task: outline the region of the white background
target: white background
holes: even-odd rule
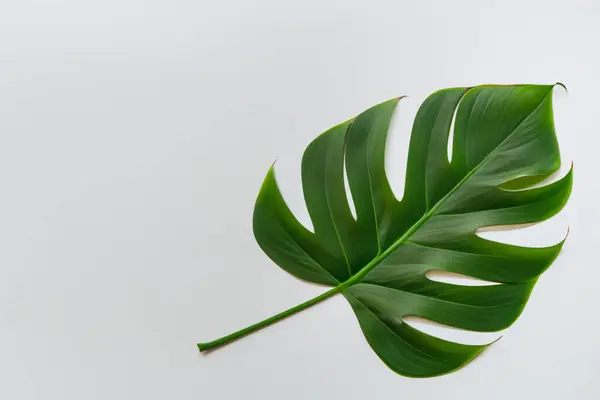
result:
[[[600,399],[598,324],[598,182],[600,58],[600,4],[595,0],[546,1],[428,1],[238,0],[234,1],[162,0],[35,1],[0,0],[0,399],[97,399],[435,399]],[[485,83],[550,83],[565,82],[570,93],[556,89],[556,124],[565,162],[575,161],[575,187],[569,204],[559,216],[537,227],[488,236],[516,244],[553,244],[572,228],[562,255],[540,280],[521,319],[476,361],[456,373],[433,379],[406,379],[390,371],[369,348],[347,303],[339,296],[205,357],[197,352],[196,342],[211,340],[316,296],[325,290],[296,280],[275,266],[254,243],[251,227],[252,206],[268,166],[277,158],[277,176],[290,207],[308,224],[300,186],[300,157],[307,144],[320,132],[381,101],[406,93],[392,131],[388,156],[389,176],[397,193],[401,194],[409,131],[417,107],[428,94],[440,88]]]

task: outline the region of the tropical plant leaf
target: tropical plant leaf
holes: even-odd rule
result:
[[[427,98],[417,113],[411,135],[403,200],[395,199],[385,172],[385,149],[387,132],[399,98],[382,103],[320,135],[307,147],[302,160],[302,181],[305,200],[314,228],[313,233],[299,223],[287,206],[276,183],[273,167],[269,170],[255,205],[253,223],[256,240],[267,255],[284,270],[301,279],[334,287],[323,295],[257,324],[213,342],[198,344],[201,351],[222,345],[341,292],[353,308],[366,339],[378,356],[393,370],[405,376],[426,377],[448,373],[465,365],[487,346],[457,344],[431,336],[408,325],[402,318],[416,316],[465,330],[492,332],[508,328],[520,315],[538,278],[557,256],[564,242],[545,248],[520,247],[487,240],[475,235],[478,228],[496,225],[509,225],[540,222],[558,213],[568,200],[572,185],[572,170],[557,182],[534,188],[530,186],[560,169],[560,156],[553,123],[552,96],[554,85],[485,86],[438,90]],[[430,280],[426,274],[431,271],[446,271],[500,284],[487,286],[462,286]],[[356,219],[352,216],[344,184],[344,164],[356,213]],[[454,117],[454,132],[451,162],[447,157],[448,138]]]

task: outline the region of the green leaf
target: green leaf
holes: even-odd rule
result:
[[[545,248],[520,247],[486,240],[475,234],[480,227],[540,222],[558,213],[568,200],[572,185],[572,171],[556,182],[540,187],[530,187],[560,169],[560,155],[553,124],[552,95],[554,85],[517,85],[446,89],[435,92],[422,104],[414,121],[410,143],[404,196],[401,201],[395,198],[385,172],[385,145],[390,123],[400,98],[382,103],[320,135],[307,147],[302,160],[302,180],[305,200],[314,228],[313,233],[301,225],[286,205],[275,180],[273,166],[269,171],[256,201],[253,224],[256,240],[267,255],[289,273],[301,279],[334,287],[318,297],[259,323],[215,341],[198,345],[201,351],[225,344],[339,293],[347,299],[355,313],[367,341],[384,363],[399,374],[414,377],[427,377],[448,373],[466,365],[487,346],[457,344],[431,336],[408,325],[403,318],[416,316],[465,330],[492,332],[508,328],[520,315],[538,278],[556,258],[564,242]],[[463,286],[433,281],[426,276],[430,271],[445,271],[499,283],[491,286]],[[356,211],[356,219],[351,213],[344,184],[344,165]],[[447,158],[448,139],[454,117],[454,132],[451,163]]]

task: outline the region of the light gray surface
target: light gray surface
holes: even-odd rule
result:
[[[600,59],[598,53],[600,6],[595,0],[547,1],[265,1],[2,0],[0,8],[0,399],[105,399],[434,399],[600,399],[598,326],[598,180]],[[255,322],[321,293],[324,289],[299,282],[275,266],[254,243],[251,228],[253,202],[270,163],[278,158],[277,175],[291,208],[307,221],[300,188],[300,156],[308,142],[323,130],[380,101],[405,93],[412,97],[402,102],[390,143],[388,164],[395,191],[401,192],[409,129],[417,107],[427,94],[439,88],[484,83],[551,83],[560,80],[568,86],[569,94],[556,90],[556,122],[565,161],[575,159],[575,186],[570,203],[562,214],[539,227],[488,236],[520,244],[549,244],[561,238],[570,224],[571,232],[563,253],[540,281],[521,319],[483,356],[459,372],[435,379],[413,380],[394,375],[370,350],[347,303],[340,296],[221,350],[202,357],[194,345]]]

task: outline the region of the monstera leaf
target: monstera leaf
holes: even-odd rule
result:
[[[303,280],[334,287],[321,296],[252,326],[215,341],[198,345],[201,352],[225,344],[339,293],[347,299],[355,313],[367,341],[384,363],[401,375],[416,377],[436,376],[456,370],[476,357],[486,346],[457,344],[421,332],[402,321],[406,316],[416,316],[461,329],[486,332],[498,331],[509,327],[520,315],[538,278],[553,261],[564,243],[544,248],[520,247],[487,240],[475,235],[480,227],[540,222],[556,214],[566,203],[572,188],[572,171],[556,182],[543,186],[530,188],[560,168],[560,156],[553,123],[552,96],[554,85],[517,85],[446,89],[435,92],[420,107],[413,125],[408,157],[404,196],[400,201],[395,198],[386,176],[384,158],[387,132],[399,98],[384,102],[320,135],[306,149],[302,162],[302,180],[305,200],[314,228],[314,233],[303,227],[289,210],[276,183],[273,167],[268,173],[256,201],[253,223],[256,240],[267,255],[284,270]],[[498,283],[486,286],[462,286],[430,280],[426,274],[431,271],[444,271]],[[344,164],[357,217],[352,216],[344,183]],[[454,131],[451,162],[447,157],[448,139],[454,117]]]

